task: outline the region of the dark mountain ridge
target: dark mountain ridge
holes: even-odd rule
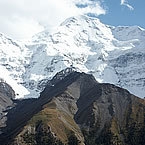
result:
[[[144,138],[145,122],[145,101],[131,94],[126,90],[115,86],[111,84],[101,84],[97,82],[93,76],[83,73],[75,72],[71,70],[66,76],[65,73],[58,73],[47,85],[42,93],[38,99],[29,99],[27,100],[15,101],[16,105],[15,107],[8,111],[7,117],[7,121],[5,123],[6,126],[0,129],[4,132],[0,135],[0,144],[12,144],[16,145],[18,144],[22,145],[27,144],[52,144],[70,144],[72,137],[74,143],[76,140],[76,144],[97,145],[103,144],[104,145],[111,144],[130,145],[128,144],[140,145],[145,142]]]

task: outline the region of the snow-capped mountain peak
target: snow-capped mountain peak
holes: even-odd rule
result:
[[[93,74],[97,80],[101,82],[112,83],[127,89],[136,95],[144,98],[145,88],[144,90],[145,80],[144,76],[145,74],[144,68],[145,70],[145,55],[144,51],[145,47],[145,30],[137,26],[126,26],[115,27],[106,25],[101,23],[99,19],[85,16],[79,16],[75,17],[71,17],[66,20],[57,28],[51,33],[47,30],[40,33],[34,36],[31,43],[30,42],[25,45],[23,43],[21,47],[15,45],[15,51],[18,49],[20,57],[16,58],[15,62],[22,62],[17,64],[22,67],[19,71],[19,76],[18,74],[17,80],[13,77],[12,77],[17,83],[23,87],[29,92],[24,95],[20,95],[21,97],[25,96],[25,98],[30,97],[38,97],[40,92],[41,92],[49,80],[58,72],[66,68],[73,68],[78,71],[89,73]],[[12,72],[5,67],[7,71],[17,75],[15,67]],[[4,43],[0,45],[0,51],[3,50]],[[8,56],[8,53],[3,58]],[[15,55],[16,53],[12,54]]]

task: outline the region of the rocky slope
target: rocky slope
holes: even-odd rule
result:
[[[8,110],[15,106],[14,101],[13,103],[14,96],[15,98],[15,93],[11,87],[12,86],[10,86],[2,80],[0,80],[0,128],[5,126],[6,117],[7,113],[7,109]],[[0,129],[0,133],[1,135],[1,131]]]
[[[118,87],[114,85],[106,83],[98,83],[93,76],[83,73],[74,72],[69,71],[68,75],[62,75],[62,72],[57,74],[48,84],[38,99],[24,100],[18,103],[15,108],[9,111],[7,117],[6,127],[2,129],[3,134],[1,134],[0,139],[0,144],[26,145],[43,144],[59,145],[66,144],[70,145],[74,144],[76,145],[80,144],[93,145],[116,145],[114,144],[123,145],[143,145],[145,137],[144,135],[145,127],[145,100],[139,98],[131,94],[126,90]],[[61,73],[61,78],[59,77]]]
[[[145,30],[137,26],[132,26],[128,27],[123,26],[117,27],[109,26],[101,23],[98,18],[93,18],[85,16],[76,16],[66,20],[57,28],[51,33],[46,30],[36,35],[32,39],[32,41],[20,43],[6,37],[2,34],[0,34],[0,51],[1,59],[0,63],[1,73],[2,77],[12,86],[16,93],[16,98],[36,98],[40,96],[40,93],[44,88],[47,82],[47,80],[51,80],[56,73],[68,67],[72,67],[76,70],[80,72],[84,72],[95,75],[96,80],[100,82],[111,83],[129,90],[132,93],[138,96],[143,98],[145,93],[144,85],[145,85],[145,71],[145,55],[144,51],[145,47]],[[23,90],[22,92],[19,90]]]

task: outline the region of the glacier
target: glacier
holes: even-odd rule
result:
[[[0,33],[0,77],[13,87],[16,93],[16,99],[31,98],[35,98],[39,97],[40,93],[44,88],[48,81],[52,79],[56,73],[67,68],[72,68],[77,71],[86,73],[93,74],[98,82],[111,83],[126,89],[136,96],[143,98],[145,97],[145,29],[138,26],[117,26],[117,27],[106,25],[100,22],[99,18],[94,18],[86,16],[76,16],[66,19],[61,25],[50,32],[46,28],[46,30],[33,36],[32,39],[24,42],[20,41],[13,40]]]

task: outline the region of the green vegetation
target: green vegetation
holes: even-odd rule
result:
[[[129,107],[126,114],[126,124],[122,132],[123,132],[123,133],[125,137],[125,141],[127,145],[143,145],[145,142],[145,107],[142,107],[142,101],[141,104],[135,104]]]
[[[24,142],[26,145],[64,145],[63,143],[52,134],[49,127],[43,124],[41,123],[43,122],[39,123],[38,122],[38,127],[36,128],[36,132],[35,134],[31,133],[30,133],[27,131],[22,135]]]
[[[77,145],[80,143],[75,134],[80,134],[80,131],[78,127],[72,117],[56,109],[56,107],[55,103],[49,103],[51,104],[46,104],[43,109],[38,113],[34,115],[25,127],[21,134],[22,139],[26,145],[65,145]],[[28,129],[31,128],[30,130]]]
[[[80,143],[78,139],[75,135],[74,132],[71,131],[71,132],[68,138],[68,145],[79,145],[79,143]]]
[[[37,143],[35,141],[35,135],[33,134],[29,134],[28,131],[24,133],[25,134],[21,136],[23,139],[25,144],[30,145],[37,145]]]

